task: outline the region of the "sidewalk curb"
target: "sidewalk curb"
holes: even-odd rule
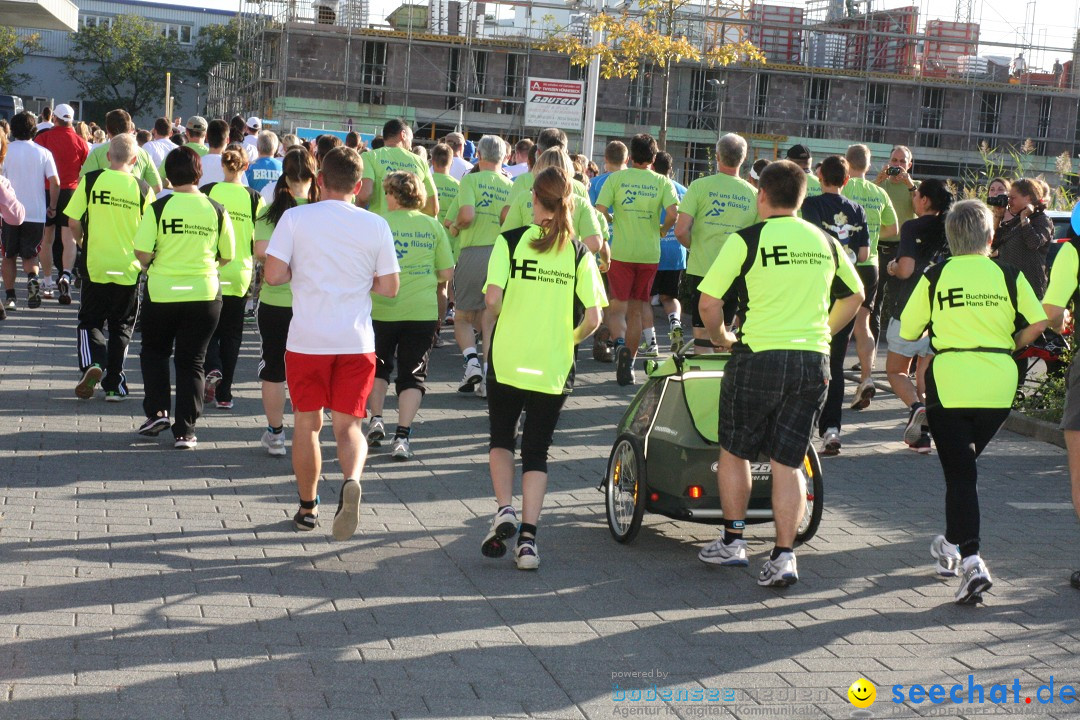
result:
[[[1013,409],[1003,425],[1003,429],[1043,442],[1065,448],[1065,444],[1063,432],[1055,423],[1027,416]],[[887,381],[873,380],[875,386],[878,391],[893,394]],[[860,380],[860,374],[846,370],[845,375],[846,379],[857,384]]]

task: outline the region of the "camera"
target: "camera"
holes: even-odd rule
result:
[[[897,166],[889,166],[886,171],[887,176],[898,176],[902,172],[902,168]]]
[[[1009,199],[1007,194],[1000,194],[998,195],[992,196],[987,199],[987,205],[991,207],[1007,207],[1009,203]]]

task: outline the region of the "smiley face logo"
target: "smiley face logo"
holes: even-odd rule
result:
[[[853,706],[864,709],[870,707],[876,701],[876,690],[875,686],[865,679],[860,678],[851,685],[848,690],[848,697]]]

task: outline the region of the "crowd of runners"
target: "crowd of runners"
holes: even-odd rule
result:
[[[1068,323],[1080,265],[1074,244],[1064,243],[1048,278],[1047,259],[1054,228],[1045,211],[1050,188],[1040,179],[993,180],[987,199],[955,202],[948,183],[914,179],[912,151],[900,145],[875,168],[869,147],[858,143],[815,164],[809,147],[794,144],[781,160],[759,158],[747,168],[748,145],[738,134],[723,135],[716,145],[716,171],[684,186],[673,179],[674,162],[647,133],[606,145],[602,168],[570,150],[566,133],[554,127],[512,145],[494,134],[472,141],[454,132],[432,147],[416,144],[408,122],[390,119],[369,149],[356,133],[305,140],[264,129],[259,118],[157,120],[150,131],[137,130],[125,110],[108,112],[100,142],[90,144],[68,105],[58,105],[45,123],[26,111],[0,126],[0,185],[4,297],[0,315],[79,297],[75,395],[120,403],[133,392],[124,369],[129,343],[138,332],[144,437],[171,430],[176,449],[196,448],[196,423],[206,407],[234,411],[233,387],[247,320],[258,328],[265,453],[292,457],[299,498],[294,527],[305,532],[319,527],[320,431],[328,410],[344,479],[332,525],[335,539],[350,538],[359,523],[360,478],[369,449],[389,442],[391,458],[408,462],[432,354],[449,327],[465,368],[457,392],[487,399],[490,422],[490,468],[497,511],[480,548],[486,557],[503,557],[514,534],[516,567],[538,567],[537,527],[545,493],[548,455],[563,402],[574,385],[576,348],[592,336],[593,358],[611,364],[617,385],[635,385],[642,355],[730,352],[720,395],[718,481],[725,516],[723,535],[700,551],[701,561],[722,565],[748,564],[743,532],[752,461],[763,453],[772,460],[777,541],[759,576],[760,584],[786,586],[798,579],[792,540],[806,500],[795,476],[815,432],[824,456],[841,453],[847,353],[853,337],[860,376],[848,410],[869,408],[877,391],[872,376],[879,343],[887,344],[887,383],[909,410],[899,421],[907,447],[922,454],[936,447],[946,479],[945,530],[930,547],[939,574],[960,579],[957,602],[977,602],[993,582],[980,553],[976,460],[1007,417],[1021,374],[1013,353]],[[1065,419],[1075,505],[1080,503],[1080,373],[1071,372]],[[522,475],[520,517],[513,505],[514,457],[520,444]],[[397,400],[393,427],[384,420],[391,379]],[[294,409],[291,444],[284,430],[287,398]],[[21,268],[27,290],[22,306],[15,291]]]

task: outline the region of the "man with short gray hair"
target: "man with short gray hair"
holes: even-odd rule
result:
[[[134,238],[140,222],[154,200],[152,189],[145,181],[133,176],[138,147],[132,134],[120,134],[110,141],[107,153],[109,168],[88,172],[82,179],[64,210],[74,240],[83,248],[87,272],[82,281],[78,329],[79,369],[82,376],[74,391],[78,398],[87,399],[94,395],[96,385],[100,380],[106,401],[117,402],[127,397],[128,389],[123,367],[135,320],[137,288],[140,266],[135,256]],[[104,333],[107,325],[108,340]]]
[[[698,179],[691,183],[680,205],[674,234],[680,243],[690,251],[687,263],[686,274],[691,291],[689,309],[691,313],[696,353],[711,353],[713,348],[699,311],[700,293],[697,288],[712,265],[725,238],[730,234],[757,223],[757,190],[739,177],[740,167],[746,158],[748,148],[745,139],[730,132],[719,139],[716,148],[718,171],[715,175]],[[737,307],[734,292],[724,298],[725,322],[730,326],[734,319]]]
[[[257,140],[258,157],[245,172],[249,187],[260,193],[267,184],[276,183],[282,172],[282,162],[276,156],[279,144],[277,136],[271,131],[263,130],[258,133]]]

